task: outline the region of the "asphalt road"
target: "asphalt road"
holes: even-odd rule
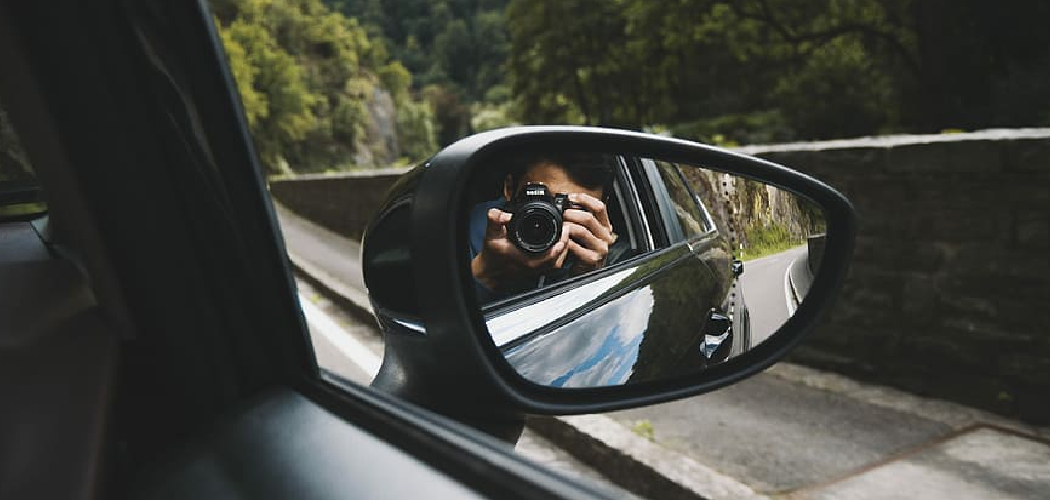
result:
[[[1044,498],[1050,486],[1050,430],[1026,426],[957,405],[912,396],[791,365],[778,365],[763,373],[716,392],[659,405],[610,413],[611,425],[622,425],[624,434],[644,422],[653,445],[706,466],[759,491],[785,500],[919,498],[963,500]],[[384,349],[374,325],[362,323],[300,282],[300,294],[319,364],[363,385],[369,383]],[[794,258],[805,254],[805,248],[799,248],[746,263],[742,284],[751,313],[756,341],[766,337],[782,323],[789,310],[784,274]],[[290,247],[332,276],[355,282],[356,243],[345,241],[291,215],[279,212]],[[631,496],[606,482],[601,474],[527,429],[515,451],[564,474],[593,480],[609,489],[612,499]],[[674,474],[680,470],[670,465],[663,473]],[[998,427],[975,426],[991,422]]]
[[[303,259],[350,288],[364,292],[366,289],[359,260],[361,246],[358,242],[339,237],[327,230],[298,216],[279,204],[274,204],[288,251]]]
[[[744,262],[744,272],[740,278],[742,293],[750,313],[751,325],[752,345],[757,345],[775,332],[787,319],[793,311],[789,312],[791,298],[787,286],[787,269],[796,258],[805,258],[808,248],[804,245],[780,253]]]
[[[353,382],[363,385],[368,385],[378,370],[383,351],[383,341],[376,326],[364,323],[325,298],[305,281],[297,280],[299,296],[319,366]],[[600,473],[575,458],[565,450],[527,428],[514,448],[516,452],[540,464],[569,476],[581,478],[594,483],[608,492],[611,498],[638,499],[634,495],[616,486]],[[286,237],[291,233],[302,235],[301,231],[289,230],[291,223],[285,230]],[[284,214],[287,221],[288,214]]]
[[[900,411],[858,402],[829,391],[802,386],[768,373],[762,373],[744,381],[708,394],[663,404],[611,413],[611,417],[627,426],[643,421],[649,423],[658,444],[696,457],[700,461],[765,493],[775,493],[825,481],[850,472],[920,443],[935,439],[951,430],[946,425]]]

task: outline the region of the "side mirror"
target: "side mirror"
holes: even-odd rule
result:
[[[840,193],[812,178],[770,162],[691,142],[625,131],[577,127],[524,127],[482,133],[455,143],[400,180],[365,235],[363,247],[364,278],[387,344],[383,364],[373,386],[512,440],[526,415],[592,413],[640,406],[703,393],[743,379],[781,359],[812,328],[840,289],[851,254],[854,236],[854,209]],[[742,260],[753,260],[744,276]]]

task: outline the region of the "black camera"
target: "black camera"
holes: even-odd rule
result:
[[[539,254],[548,250],[561,236],[564,210],[571,208],[583,209],[580,205],[570,202],[567,194],[559,193],[552,196],[547,187],[541,183],[527,183],[518,191],[505,210],[514,214],[507,227],[508,237],[519,249],[530,254]]]

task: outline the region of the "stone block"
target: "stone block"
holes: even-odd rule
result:
[[[816,164],[821,171],[832,172],[848,172],[854,176],[859,175],[871,175],[880,174],[885,171],[887,148],[881,147],[847,147],[845,148],[834,148],[824,149],[819,152]]]
[[[817,156],[811,151],[775,151],[758,154],[759,157],[767,160],[810,175],[816,175],[814,171],[817,164]]]
[[[1050,180],[1050,168],[1044,171],[1028,172],[1009,171],[994,177],[999,184],[995,189],[1009,195],[1003,200],[1012,204],[1021,201],[1032,201],[1039,202],[1043,207],[1050,198],[1050,193],[1046,188],[1046,182]]]
[[[306,176],[302,178],[274,180],[270,182],[270,191],[276,200],[298,214],[334,232],[353,239],[360,239],[365,227],[380,206],[388,190],[400,176],[401,172],[396,173],[379,173],[372,175]]]
[[[1023,420],[1038,425],[1045,426],[1050,420],[1050,399],[1046,395],[1046,388],[1045,382],[1022,388],[1015,388],[1014,405],[1013,413]]]
[[[803,362],[1006,413],[1050,416],[1050,377],[1045,366],[1050,360],[1050,147],[1047,133],[1000,132],[954,136],[910,136],[755,148],[762,156],[799,169],[845,191],[855,205],[858,215],[858,237],[849,277],[834,309],[794,358]]]
[[[1020,210],[1015,216],[1014,237],[1014,243],[1023,248],[1035,250],[1046,250],[1050,245],[1050,212],[1030,210]]]
[[[960,140],[950,141],[896,145],[890,148],[886,156],[885,171],[893,173],[908,175],[936,172],[958,173],[999,172],[1003,170],[1004,156],[1000,141],[990,140]]]
[[[1006,170],[1016,172],[1040,172],[1045,173],[1050,172],[1050,140],[1045,139],[1019,139],[1003,141],[1006,151]]]
[[[956,252],[944,263],[944,274],[953,277],[961,277],[977,274],[976,280],[987,280],[986,284],[994,287],[998,283],[1004,282],[1012,284],[1019,278],[1029,282],[1032,278],[1044,277],[1044,283],[1050,283],[1050,260],[1041,251],[1027,251],[1008,242],[998,241],[973,241],[971,242],[956,242],[952,246]]]
[[[1030,385],[1045,384],[1050,378],[1050,358],[1031,352],[1020,351],[1002,354],[998,356],[997,371],[1001,374],[1019,382]]]
[[[901,221],[902,226],[907,227],[915,240],[920,241],[962,242],[971,241],[1010,241],[1011,214],[993,208],[989,209],[984,206],[970,205],[951,207],[931,207],[927,210],[916,209],[911,216]]]
[[[962,341],[952,332],[946,332],[941,335],[907,335],[902,338],[898,348],[894,354],[897,360],[901,361],[908,360],[927,370],[935,370],[949,373],[965,370],[969,371],[982,370],[994,361],[993,356],[978,349],[971,344]]]
[[[874,230],[859,233],[855,248],[854,263],[861,266],[870,266],[874,269],[880,269],[884,271],[893,271],[897,267],[889,267],[899,265],[903,259],[909,258],[911,254],[921,251],[916,249],[920,246],[924,246],[922,242],[916,242],[911,239],[903,226],[897,225],[896,227],[886,228],[877,236],[873,236]],[[925,253],[929,250],[921,250]]]
[[[913,314],[924,315],[929,315],[932,311],[936,311],[940,296],[933,277],[927,274],[920,274],[916,273],[908,275],[904,278],[904,284],[900,301],[902,313],[909,315]]]

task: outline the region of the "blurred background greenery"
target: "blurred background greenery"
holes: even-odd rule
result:
[[[210,0],[259,152],[269,174],[336,171],[404,165],[424,158],[469,133],[515,124],[556,123],[599,125],[649,131],[724,145],[824,139],[891,133],[917,133],[1050,125],[1050,31],[1043,26],[1050,17],[1050,3],[1040,0],[790,0],[435,0]]]

